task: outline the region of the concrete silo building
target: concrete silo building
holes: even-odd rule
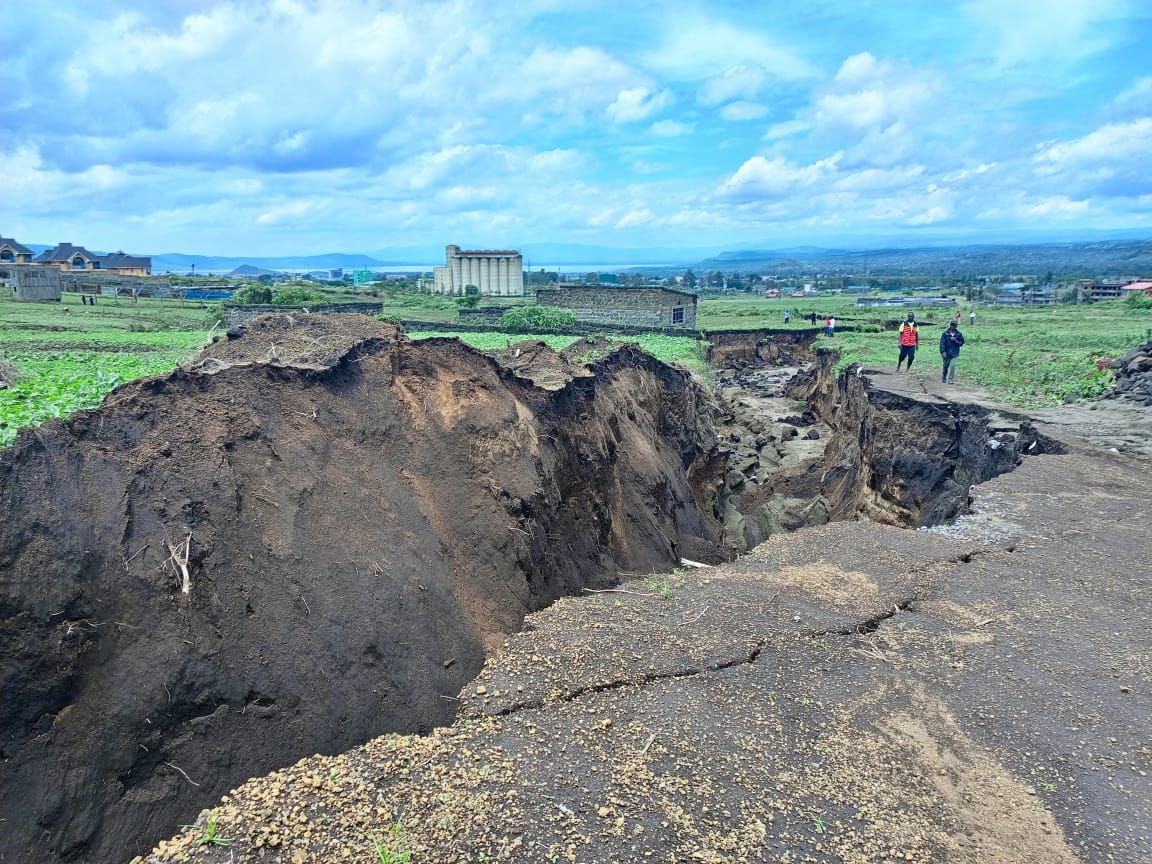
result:
[[[457,245],[447,245],[446,250],[446,262],[444,266],[434,268],[433,293],[452,295],[464,295],[466,286],[476,286],[481,296],[520,296],[524,295],[523,257],[519,252],[510,250],[461,250]]]

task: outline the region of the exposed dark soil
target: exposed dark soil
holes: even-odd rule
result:
[[[100,409],[24,432],[0,457],[0,755],[0,861],[124,861],[173,831],[238,783],[314,753],[338,753],[384,732],[425,732],[452,719],[456,694],[526,614],[587,586],[615,584],[620,574],[666,569],[681,557],[717,561],[721,554],[710,496],[720,472],[707,397],[685,374],[629,347],[618,349],[560,386],[537,387],[532,368],[511,370],[452,339],[411,343],[392,326],[357,317],[273,316],[211,346],[193,367],[115,390]],[[544,368],[566,363],[540,354]],[[186,556],[189,590],[181,589]]]
[[[1152,697],[1152,657],[1145,634],[1152,578],[1144,503],[1147,464],[1099,453],[1038,458],[978,488],[974,515],[956,522],[954,535],[845,521],[776,536],[736,562],[696,571],[629,583],[617,592],[560,601],[534,616],[463,692],[460,719],[426,738],[387,736],[335,758],[307,760],[241,787],[209,816],[229,847],[200,846],[207,820],[145,857],[146,864],[371,861],[373,840],[416,861],[813,862],[847,864],[1141,864],[1152,859],[1152,757],[1146,729]],[[1000,525],[999,539],[988,543],[976,515]]]

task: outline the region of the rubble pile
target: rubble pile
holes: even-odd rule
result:
[[[1114,398],[1126,398],[1145,406],[1152,406],[1152,339],[1131,349],[1110,365],[1116,376],[1116,388],[1110,396]]]

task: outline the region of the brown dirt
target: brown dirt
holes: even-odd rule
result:
[[[238,783],[313,753],[337,753],[387,731],[425,732],[452,719],[456,693],[526,614],[587,585],[610,585],[620,573],[666,568],[680,557],[717,560],[716,530],[710,519],[715,454],[706,395],[683,373],[631,348],[622,348],[560,387],[541,388],[455,340],[407,341],[397,329],[365,317],[278,316],[251,322],[242,335],[210,345],[193,368],[119,387],[99,409],[22,432],[13,447],[0,451],[0,745],[2,763],[0,861],[116,861],[139,854]],[[190,534],[190,592],[183,593],[172,557]]]
[[[1143,627],[1149,600],[1148,536],[1132,507],[1142,500],[1142,466],[1095,456],[1040,457],[982,487],[977,505],[1040,529],[997,544],[854,522],[825,525],[774,538],[736,563],[668,576],[669,594],[652,579],[629,582],[619,591],[563,600],[535,615],[463,692],[459,719],[427,739],[387,736],[335,759],[310,759],[239,788],[210,812],[229,848],[196,847],[204,827],[185,832],[142,860],[149,862],[353,862],[372,856],[372,837],[419,862],[785,861],[854,864],[1145,862],[1152,851],[1150,758],[1145,728],[1152,679]],[[831,584],[837,573],[851,574],[830,604],[799,576],[803,569]],[[1083,532],[1072,547],[1054,542],[1073,528]]]
[[[3,388],[16,381],[20,374],[19,369],[13,364],[0,356],[0,388]]]

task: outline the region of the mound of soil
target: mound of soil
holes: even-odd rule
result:
[[[261,316],[228,329],[222,338],[218,338],[194,359],[191,368],[211,372],[231,365],[261,363],[317,369],[327,369],[337,364],[355,348],[367,350],[377,343],[397,342],[407,339],[400,328],[365,315],[349,314],[338,316],[309,313],[279,313]]]
[[[116,861],[140,854],[242,781],[315,753],[336,753],[388,731],[422,732],[450,720],[461,687],[525,615],[566,594],[674,564],[679,557],[718,560],[711,491],[724,468],[712,432],[709,400],[687,375],[631,347],[620,348],[559,386],[544,388],[453,339],[411,343],[395,327],[354,316],[279,315],[252,322],[205,350],[194,367],[120,387],[97,409],[23,433],[0,456],[0,750],[1,861]]]
[[[0,389],[7,387],[18,379],[20,373],[18,368],[8,360],[0,357]]]

